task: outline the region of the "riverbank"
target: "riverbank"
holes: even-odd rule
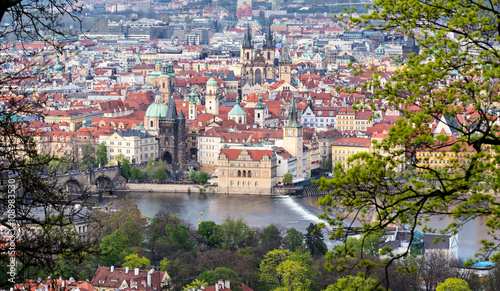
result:
[[[197,193],[201,192],[212,193],[218,194],[218,191],[217,187],[211,186],[207,186],[191,184],[186,185],[184,184],[159,184],[137,183],[127,183],[126,185],[129,191],[154,192],[173,193],[181,192],[185,193],[188,192]]]

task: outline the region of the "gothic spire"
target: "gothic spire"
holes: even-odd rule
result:
[[[292,98],[289,111],[289,116],[288,121],[286,126],[289,127],[302,127],[302,125],[298,122],[297,117],[298,117],[297,113],[297,109],[295,101],[295,99],[292,95]]]
[[[268,26],[268,31],[266,35],[266,41],[264,47],[265,48],[274,48],[273,39],[273,35],[271,30],[271,26]]]
[[[244,37],[244,42],[243,47],[246,48],[252,48],[252,40],[250,27],[251,26],[247,25],[247,30]]]
[[[281,63],[291,63],[291,58],[289,52],[288,46],[285,41],[283,44],[283,46],[282,53],[281,53],[279,61]]]

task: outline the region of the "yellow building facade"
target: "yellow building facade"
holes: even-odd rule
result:
[[[332,166],[335,167],[338,163],[345,167],[348,167],[347,163],[347,159],[351,156],[358,153],[367,152],[371,151],[371,139],[369,138],[346,137],[340,139],[332,144]]]
[[[277,170],[277,159],[274,150],[267,148],[249,148],[240,147],[236,148],[223,148],[219,154],[218,161],[216,168],[218,175],[218,193],[231,193],[264,195],[268,195],[272,194],[272,188],[278,183]]]

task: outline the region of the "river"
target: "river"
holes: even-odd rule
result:
[[[304,233],[307,226],[311,223],[318,223],[322,221],[317,217],[324,208],[316,205],[317,197],[266,196],[213,194],[187,193],[129,192],[129,198],[134,199],[144,215],[154,217],[159,211],[166,211],[179,217],[192,225],[197,225],[199,220],[204,221],[213,221],[219,224],[229,215],[234,218],[242,217],[249,226],[262,228],[272,224],[286,228],[293,227]],[[459,258],[471,258],[480,248],[480,240],[488,238],[486,234],[487,229],[484,225],[486,218],[466,222],[458,233],[459,249]],[[445,227],[451,220],[446,217],[431,219],[430,226],[438,228]],[[327,246],[331,249],[335,243],[327,242]]]

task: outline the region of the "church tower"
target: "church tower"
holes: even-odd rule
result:
[[[266,69],[265,74],[265,78],[268,79],[275,79],[275,72],[274,59],[275,47],[272,33],[270,25],[268,28],[268,32],[266,35],[266,37],[263,48],[263,54],[265,61]]]
[[[254,59],[254,51],[251,38],[251,33],[249,25],[244,37],[244,41],[242,45],[241,53],[241,85],[247,84],[253,85],[254,80],[253,79],[253,70],[252,66]]]
[[[253,53],[253,49],[251,31],[249,26],[247,26],[247,31],[245,34],[241,52],[241,63],[244,65],[250,65],[253,61],[254,54]]]
[[[158,77],[158,84],[162,98],[162,102],[164,103],[168,103],[171,96],[174,91],[175,85],[175,72],[173,68],[173,64],[172,61],[167,62],[163,61],[162,67],[162,71],[160,77]]]
[[[290,105],[288,122],[283,128],[283,146],[291,155],[296,157],[296,172],[293,178],[301,180],[303,179],[303,143],[302,126],[297,120],[297,108],[295,102],[295,98],[292,97],[292,101]]]
[[[284,37],[283,44],[283,48],[282,53],[279,60],[279,71],[280,77],[279,75],[280,80],[283,80],[288,83],[291,83],[291,69],[292,61],[289,52],[288,46],[286,42],[286,39]]]
[[[198,98],[199,98],[195,88],[193,87],[192,87],[187,99],[189,100],[189,110],[188,119],[191,120],[196,120],[197,116],[197,104]]]
[[[219,113],[218,105],[219,105],[217,94],[218,84],[216,80],[212,77],[211,77],[206,84],[205,99],[205,110],[207,114],[211,114],[218,115]]]

